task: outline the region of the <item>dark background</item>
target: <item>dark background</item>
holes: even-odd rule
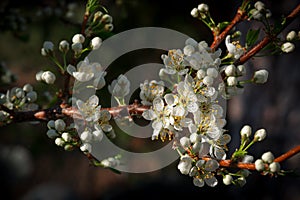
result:
[[[126,174],[118,175],[106,170],[90,166],[87,159],[79,151],[67,152],[56,146],[46,135],[47,128],[45,124],[32,124],[24,123],[1,127],[0,142],[0,155],[1,197],[8,199],[166,199],[214,198],[233,199],[287,199],[296,200],[300,199],[299,178],[291,175],[277,178],[264,177],[255,172],[247,179],[247,184],[242,188],[234,186],[225,186],[221,183],[215,188],[198,188],[193,186],[191,178],[180,174],[177,168],[177,161],[165,168],[155,172],[143,174]],[[292,53],[281,56],[273,56],[255,59],[247,63],[247,73],[250,77],[254,70],[265,68],[270,72],[268,82],[263,85],[252,85],[246,86],[245,94],[233,98],[228,103],[228,128],[232,136],[230,146],[231,152],[238,145],[240,128],[245,124],[251,125],[254,130],[263,127],[268,131],[267,139],[259,144],[255,144],[250,152],[256,159],[264,152],[271,150],[275,155],[279,155],[300,143],[299,125],[300,121],[300,80],[299,49]],[[76,1],[76,7],[70,22],[66,22],[64,15],[54,13],[66,13],[67,5],[74,1],[57,1],[53,0],[35,1],[0,1],[0,59],[17,77],[17,81],[12,84],[16,86],[22,86],[26,83],[31,83],[40,94],[39,99],[41,103],[47,99],[43,91],[43,86],[35,81],[35,73],[44,68],[51,69],[52,64],[39,54],[44,40],[52,40],[56,46],[63,39],[71,40],[72,36],[80,31],[80,23],[84,9],[84,1]],[[115,27],[113,32],[116,33],[133,28],[151,26],[173,29],[186,34],[199,41],[204,40],[211,44],[212,38],[209,30],[199,21],[190,16],[190,11],[200,3],[207,3],[210,7],[211,14],[216,22],[233,19],[234,13],[241,1],[187,1],[169,0],[161,1],[139,0],[118,0],[114,1],[101,1],[113,17]],[[271,10],[275,19],[292,10],[300,2],[293,0],[285,1],[267,1],[266,4]],[[300,157],[297,155],[281,164],[283,169],[296,169],[299,175]],[[279,36],[284,37],[289,30],[299,30],[299,17]],[[238,26],[244,33],[251,27],[258,28],[258,24],[251,25],[247,23],[243,23]],[[122,71],[122,66],[114,68],[114,72]],[[3,92],[10,87],[3,85],[0,92]],[[131,143],[138,148],[144,144]],[[140,54],[136,59],[143,59]]]

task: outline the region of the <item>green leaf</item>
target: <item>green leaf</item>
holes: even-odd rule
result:
[[[257,41],[260,31],[260,29],[256,30],[252,29],[250,29],[247,34],[246,37],[246,43],[247,47],[251,46]]]
[[[223,21],[225,22],[218,23],[217,27],[218,27],[220,32],[227,27],[230,23],[231,22]]]

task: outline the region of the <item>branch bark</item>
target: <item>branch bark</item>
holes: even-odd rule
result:
[[[285,20],[284,24],[271,35],[270,34],[265,36],[260,42],[248,51],[237,60],[235,61],[234,65],[239,65],[244,63],[251,58],[268,44],[277,37],[277,35],[283,31],[295,18],[299,16],[300,10],[300,4],[298,4],[298,5],[285,19]]]

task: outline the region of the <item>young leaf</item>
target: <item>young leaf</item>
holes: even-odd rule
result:
[[[247,34],[246,37],[246,43],[247,47],[251,46],[257,41],[260,30],[261,29],[256,30],[250,29]]]

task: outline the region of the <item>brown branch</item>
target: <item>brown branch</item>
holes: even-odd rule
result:
[[[245,11],[239,8],[236,14],[230,24],[223,30],[221,34],[218,35],[214,34],[214,40],[210,47],[213,50],[215,50],[225,38],[230,30],[232,30],[232,29],[235,25],[241,21],[242,21],[247,18],[246,13]]]
[[[87,22],[89,17],[89,13],[87,11],[84,15],[82,24],[81,29],[81,34],[84,35],[85,35],[85,30]]]
[[[252,170],[256,170],[255,168],[255,164],[253,163],[241,163],[243,162],[234,163],[230,160],[221,160],[220,159],[219,164],[221,167],[234,168],[245,169]],[[279,163],[284,161],[295,155],[300,152],[300,144],[292,149],[278,157],[274,159],[274,162],[278,162]],[[207,161],[208,160],[212,159],[208,157],[203,157],[202,159]],[[266,167],[268,167],[267,165]]]
[[[300,12],[300,4],[298,4],[298,6],[285,18],[285,22],[279,29],[275,30],[275,32],[271,34],[266,35],[257,45],[252,48],[238,59],[239,60],[236,60],[234,64],[237,65],[245,63],[245,62],[251,58],[268,44],[277,37],[277,35],[281,33],[299,14]]]
[[[42,109],[34,111],[19,111],[15,112],[10,110],[10,117],[11,121],[17,123],[21,122],[36,121],[48,121],[52,119],[56,119],[65,117],[82,118],[81,114],[80,114],[76,108],[68,106],[67,104],[63,103],[62,104],[53,106],[53,107],[46,109]],[[101,108],[101,110],[108,110],[113,117],[115,117],[119,116],[121,112],[125,110],[128,114],[128,116],[138,115],[141,116],[144,111],[149,109],[149,106],[145,106],[138,103],[139,102],[134,102],[134,103],[126,106],[122,106],[109,108]]]

